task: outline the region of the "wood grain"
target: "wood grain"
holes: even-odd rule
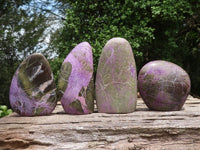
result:
[[[160,111],[149,111],[141,99],[138,99],[137,105],[137,109],[135,112],[127,114],[113,114],[95,113],[87,115],[71,115],[65,114],[60,104],[59,103],[52,114],[48,116],[28,117],[21,117],[15,113],[9,116],[0,119],[0,150],[13,150],[34,149],[32,150],[44,149],[63,150],[68,149],[72,150],[85,149],[105,149],[140,150],[155,150],[159,149],[186,150],[196,150],[200,149],[200,99],[197,99],[190,96],[187,100],[186,103],[181,111],[164,112]]]

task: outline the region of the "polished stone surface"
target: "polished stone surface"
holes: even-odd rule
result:
[[[47,115],[51,113],[54,109],[56,105],[57,101],[56,96],[56,88],[51,69],[49,64],[45,57],[41,54],[32,54],[21,63],[13,77],[12,82],[10,88],[10,103],[13,110],[21,115],[26,116]]]
[[[128,41],[122,38],[113,38],[107,42],[101,54],[97,70],[95,88],[96,96],[98,111],[102,113],[129,113],[134,111],[136,107],[137,91],[137,79],[135,61],[133,54],[132,49]]]
[[[153,110],[167,111],[172,110],[180,110],[185,102],[186,99],[190,91],[191,86],[190,79],[187,73],[180,67],[170,62],[157,60],[159,61],[152,61],[148,63],[140,70],[138,78],[138,85],[141,96],[148,107]]]
[[[92,48],[88,42],[83,42],[79,44],[68,54],[68,55],[64,61],[61,67],[61,68],[58,81],[58,92],[59,98],[66,113],[73,114],[88,114],[93,112],[94,106],[94,91],[93,70],[93,63]]]

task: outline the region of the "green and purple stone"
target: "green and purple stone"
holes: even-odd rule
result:
[[[95,86],[96,98],[97,102],[98,112],[103,113],[130,113],[136,110],[137,91],[137,81],[136,68],[135,61],[131,46],[127,40],[123,38],[111,38],[106,44],[101,54],[97,70]]]
[[[181,110],[181,109],[185,102],[190,91],[191,86],[191,82],[189,76],[182,68],[175,64],[170,62],[158,60],[156,61],[152,61],[146,64],[140,71],[138,77],[138,86],[140,94],[145,103],[148,107],[148,108],[152,110],[163,111],[174,111]]]
[[[83,42],[79,44],[68,54],[68,55],[64,61],[61,67],[61,68],[58,81],[58,90],[59,100],[61,100],[61,103],[66,113],[71,114],[77,115],[86,114],[92,113],[94,108],[94,90],[93,69],[93,63],[92,48],[88,42]]]
[[[28,116],[47,115],[51,113],[54,109],[56,105],[57,101],[56,94],[56,87],[51,69],[49,64],[45,57],[41,54],[33,54],[28,57],[21,63],[13,77],[12,82],[10,88],[10,96],[9,94],[10,102],[11,106],[14,111],[23,116]]]

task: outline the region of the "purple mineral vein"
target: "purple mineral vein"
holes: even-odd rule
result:
[[[34,97],[30,98],[25,92],[18,84],[18,69],[13,77],[10,89],[10,103],[13,110],[17,112],[21,115],[26,116],[32,116],[36,115],[33,113],[35,112],[37,108],[43,108],[42,112],[39,114],[37,115],[46,115],[51,113],[54,109],[56,105],[56,103],[52,104],[50,104],[47,102],[48,98],[48,95],[45,99],[45,97],[42,99],[35,99]]]
[[[135,62],[133,54],[132,49],[128,41],[122,38],[113,38],[108,41],[104,47],[102,52],[100,58],[98,66],[97,71],[95,86],[96,97],[98,109],[99,112],[108,113],[129,113],[135,110],[137,95],[137,81],[136,83],[137,78],[136,71]]]
[[[138,78],[138,84],[140,93],[144,101],[150,109],[159,110],[180,110],[185,101],[190,90],[191,85],[189,76],[188,75],[182,68],[172,63],[166,61],[162,61],[158,60],[159,61],[152,61],[148,63],[140,70]]]
[[[61,102],[66,113],[73,114],[82,114],[76,108],[70,107],[70,104],[74,101],[78,99],[80,101],[82,109],[83,109],[85,115],[89,113],[85,100],[86,101],[84,97],[80,97],[79,94],[80,90],[84,87],[86,89],[92,77],[93,73],[93,62],[92,49],[89,43],[87,42],[83,42],[79,44],[68,54],[68,55],[64,61],[63,63],[69,62],[72,66],[72,70],[68,80],[68,84],[67,88],[64,93],[64,94],[61,99]],[[90,71],[89,71],[85,69],[85,65],[89,67],[90,69]]]

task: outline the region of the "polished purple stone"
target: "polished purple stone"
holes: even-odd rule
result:
[[[64,109],[66,113],[71,114],[88,114],[93,112],[94,106],[94,91],[93,70],[93,63],[92,48],[88,42],[83,42],[79,44],[68,54],[61,67],[58,82],[59,98]]]
[[[184,104],[187,97],[190,91],[191,85],[190,79],[187,73],[180,67],[170,62],[157,60],[158,61],[152,61],[148,63],[140,70],[138,78],[138,83],[139,91],[145,103],[148,107],[149,109],[154,110],[167,111],[180,110]]]
[[[50,114],[54,109],[56,105],[57,101],[56,96],[56,87],[54,81],[52,72],[48,62],[44,56],[40,54],[32,54],[21,63],[13,77],[12,82],[10,88],[10,103],[13,110],[23,116],[27,116],[46,115]]]
[[[98,112],[103,113],[129,113],[135,111],[136,106],[137,94],[137,79],[135,61],[133,54],[132,49],[128,41],[122,38],[113,38],[107,42],[101,54],[97,70],[95,86],[96,98],[97,102]]]

